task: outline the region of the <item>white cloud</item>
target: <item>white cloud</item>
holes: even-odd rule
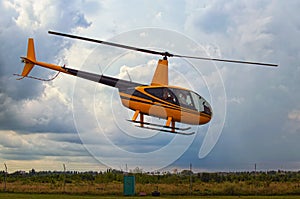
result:
[[[294,110],[288,113],[288,118],[291,120],[298,122],[300,122],[300,110]]]
[[[55,129],[55,131],[69,131],[74,128],[69,127],[73,125],[71,110],[71,102],[70,98],[63,93],[61,93],[57,87],[54,87],[49,84],[45,84],[45,90],[40,95],[33,99],[26,99],[18,101],[12,99],[8,97],[3,96],[4,102],[1,106],[3,110],[1,116],[2,128],[12,128],[12,124],[15,124],[13,129],[20,130],[25,132],[36,131],[50,131]]]
[[[62,1],[54,3],[51,1],[35,2],[34,0],[28,1],[15,0],[9,4],[11,8],[15,9],[18,13],[18,15],[15,19],[16,25],[31,32],[32,31],[38,31],[38,29],[44,29],[51,28],[55,27],[60,29],[69,30],[75,27],[75,28],[86,27],[90,25],[85,19],[83,14],[80,10],[80,5],[79,1],[69,4],[66,2]],[[47,10],[47,12],[44,11]]]
[[[242,97],[234,97],[231,99],[227,100],[228,103],[232,103],[241,104],[243,103],[245,99]]]

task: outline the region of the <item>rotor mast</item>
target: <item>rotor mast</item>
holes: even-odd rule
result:
[[[151,85],[168,85],[168,61],[166,55],[164,58],[159,60],[154,74],[152,80]]]

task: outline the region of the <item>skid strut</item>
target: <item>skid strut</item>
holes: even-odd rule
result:
[[[144,122],[144,114],[139,111],[141,110],[136,110],[132,118],[132,120],[128,120],[128,121],[139,124],[137,127],[143,128],[151,130],[155,130],[165,132],[177,134],[188,135],[192,135],[196,132],[184,132],[192,127],[182,128],[175,127],[175,122],[172,117],[168,117],[165,125],[156,124],[154,123]],[[140,116],[139,119],[140,120],[137,120],[138,116]],[[162,127],[160,128],[157,127]]]

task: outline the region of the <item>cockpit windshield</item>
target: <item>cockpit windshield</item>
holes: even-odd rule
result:
[[[212,114],[211,109],[211,107],[207,101],[202,97],[196,93],[195,93],[191,91],[191,94],[193,99],[195,103],[195,107],[199,112],[203,112],[210,115]]]
[[[196,93],[192,91],[174,88],[170,88],[170,90],[174,93],[178,100],[180,105],[184,107],[196,109],[197,111],[206,113],[207,114],[211,115],[211,108],[208,102],[202,97]]]

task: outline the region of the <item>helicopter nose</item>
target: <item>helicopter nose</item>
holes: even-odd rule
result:
[[[211,117],[212,115],[212,111],[211,107],[208,107],[206,111],[208,115],[209,114]]]
[[[203,105],[203,113],[207,114],[208,115],[212,116],[212,109],[210,105],[207,101],[204,101],[202,105]]]
[[[200,112],[199,124],[205,124],[209,122],[210,122],[210,121],[212,117],[212,109],[210,105],[207,101],[202,98],[202,101],[203,99],[201,106],[202,104],[202,110]]]

